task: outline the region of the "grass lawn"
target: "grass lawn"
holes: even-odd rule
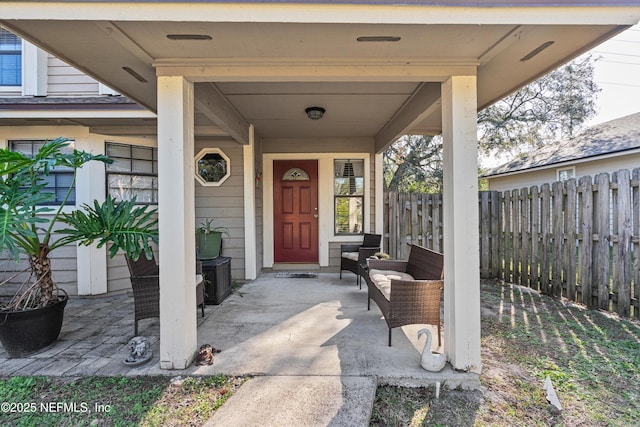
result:
[[[482,389],[474,392],[444,389],[437,400],[433,387],[412,389],[385,386],[378,389],[371,422],[373,426],[640,426],[640,322],[621,319],[608,313],[589,310],[565,300],[555,300],[524,288],[507,284],[482,281],[482,349],[483,371],[481,378]],[[547,375],[552,381],[563,409],[559,415],[551,411],[542,387]]]
[[[232,394],[244,382],[245,378],[221,376],[178,378],[172,379],[164,376],[130,377],[91,377],[76,379],[41,377],[12,377],[0,381],[0,406],[0,425],[7,426],[170,426],[202,425]]]
[[[518,286],[482,281],[482,390],[471,391],[442,389],[438,400],[433,387],[421,388],[379,387],[372,413],[370,426],[640,426],[640,322],[621,319],[611,314],[589,310],[563,300],[555,300]],[[90,426],[132,426],[202,425],[247,378],[220,376],[177,379],[161,376],[151,377],[96,377],[73,379],[38,377],[16,377],[0,379],[0,401],[5,403],[0,412],[0,425],[23,426]],[[559,415],[550,411],[542,386],[547,376],[552,380],[563,409]]]

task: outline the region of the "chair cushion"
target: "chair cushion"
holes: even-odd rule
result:
[[[341,257],[344,258],[352,260],[357,262],[359,258],[359,252],[342,252]]]
[[[412,276],[406,273],[389,270],[381,270],[373,269],[369,271],[369,276],[374,285],[378,288],[386,299],[390,301],[391,285],[391,279],[400,280],[415,280]]]

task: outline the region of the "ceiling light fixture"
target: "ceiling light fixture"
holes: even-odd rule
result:
[[[121,68],[128,73],[136,79],[141,82],[145,83],[149,82],[146,79],[131,68],[126,66]]]
[[[547,41],[536,48],[526,55],[520,59],[521,62],[525,62],[528,61],[555,43],[554,41]]]
[[[310,119],[313,120],[317,120],[321,119],[326,111],[323,107],[317,107],[313,106],[315,107],[309,107],[305,109],[305,112]]]
[[[357,41],[360,42],[396,42],[401,40],[401,37],[397,36],[359,36],[361,37],[357,37]]]
[[[166,37],[171,40],[212,40],[212,36],[204,34],[170,34],[166,36]]]

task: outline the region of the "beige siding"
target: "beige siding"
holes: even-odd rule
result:
[[[263,202],[264,198],[263,189],[264,185],[262,173],[262,162],[263,146],[262,141],[256,141],[255,148],[255,164],[256,176],[259,176],[260,180],[256,183],[255,202],[256,248],[256,271],[259,273],[263,267],[264,253],[263,249],[264,237],[263,210]]]
[[[107,252],[107,275],[108,279],[107,284],[107,291],[108,293],[126,290],[130,290],[131,288],[130,276],[126,262],[123,254],[117,254],[114,258],[110,258]]]
[[[534,171],[501,177],[497,177],[488,179],[489,190],[501,191],[510,190],[515,188],[528,187],[535,185],[541,185],[545,183],[556,181],[556,169],[546,169],[548,170]]]
[[[369,186],[368,186],[371,197],[370,199],[370,203],[365,214],[368,214],[370,229],[369,227],[370,232],[375,232],[375,157],[376,156],[372,155],[369,162],[370,166]]]
[[[65,290],[69,295],[77,295],[77,279],[76,244],[64,246],[54,250],[51,254],[52,272],[54,282],[61,288]],[[3,253],[0,259],[0,282],[7,280],[17,273],[23,271],[29,267],[27,258],[22,255],[18,264],[5,253]],[[25,272],[10,280],[6,285],[0,286],[0,295],[11,295],[19,284],[28,279],[28,275]]]
[[[197,138],[195,145],[195,154],[204,148],[220,148],[231,160],[231,175],[221,186],[215,187],[203,186],[199,183],[195,182],[195,222],[197,227],[207,219],[214,219],[213,225],[217,227],[226,227],[229,231],[229,237],[223,236],[222,255],[226,257],[231,257],[231,271],[233,279],[245,279],[245,263],[244,242],[245,234],[244,223],[243,152],[242,146],[232,140],[222,140],[207,138]]]
[[[3,97],[17,97],[22,96],[22,87],[20,86],[16,86],[15,89],[13,88],[0,91],[0,96]]]
[[[50,56],[48,62],[48,89],[47,91],[49,96],[95,96],[99,95],[99,85],[97,81],[65,63],[57,58]]]
[[[553,182],[557,180],[557,170],[575,167],[575,177],[578,178],[589,175],[593,176],[599,173],[616,171],[622,169],[632,169],[637,167],[640,163],[640,153],[635,153],[624,155],[595,160],[563,164],[557,167],[553,167],[540,170],[535,170],[504,176],[500,176],[488,179],[489,190],[503,191],[517,188],[528,187]]]

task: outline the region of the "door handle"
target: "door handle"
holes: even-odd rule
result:
[[[318,218],[319,216],[317,213],[312,215],[315,217],[313,218]]]

